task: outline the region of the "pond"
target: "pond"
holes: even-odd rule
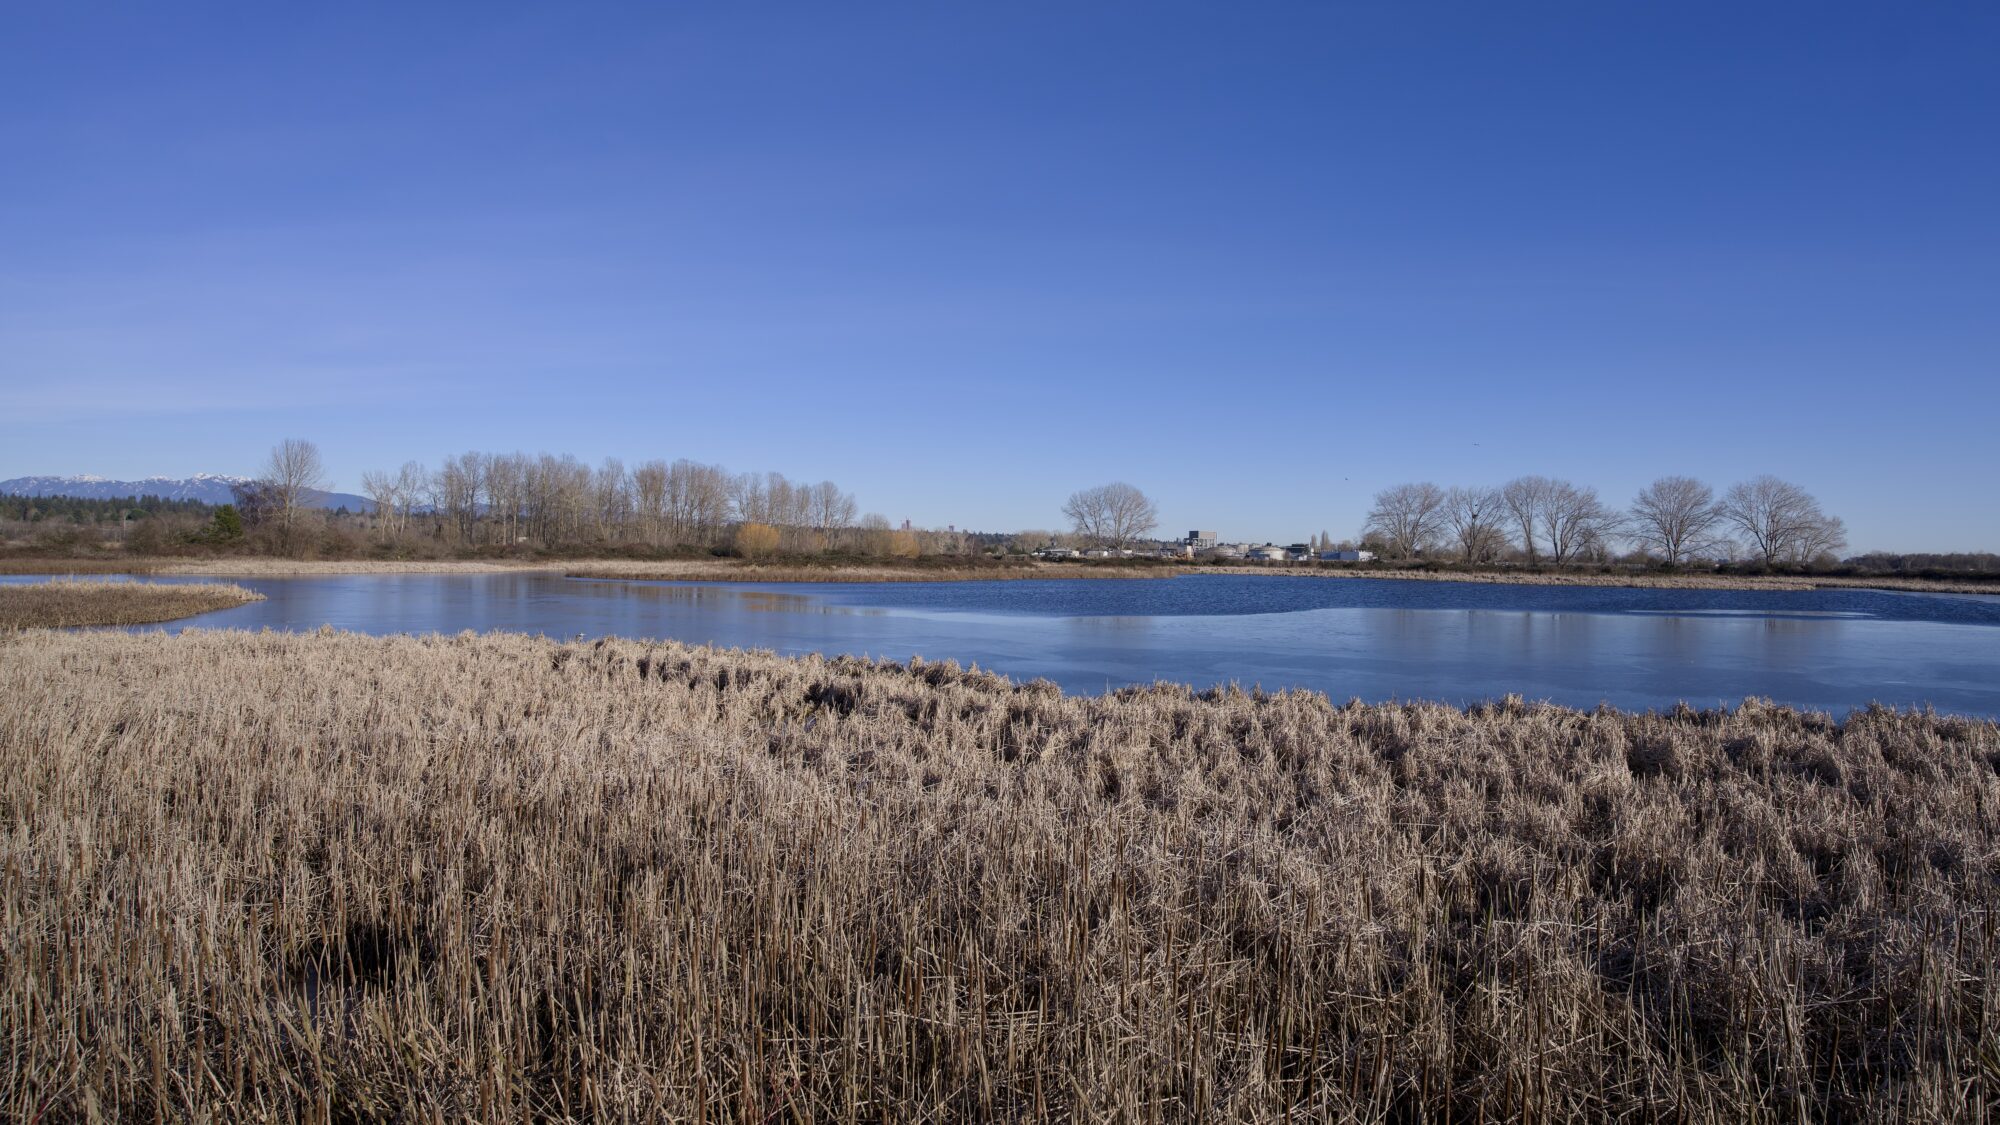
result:
[[[613,635],[775,650],[958,661],[1023,679],[1045,677],[1076,693],[1158,681],[1321,690],[1340,700],[1430,699],[1462,704],[1513,694],[1571,705],[1641,709],[1734,704],[1751,695],[1838,714],[1873,702],[2000,718],[2000,597],[1851,590],[1775,591],[1636,589],[1256,576],[1184,576],[1170,579],[1032,580],[957,583],[769,585],[582,580],[542,572],[470,575],[358,575],[234,580],[265,594],[268,600],[157,627],[315,629],[323,624],[371,633],[509,630],[567,638]]]

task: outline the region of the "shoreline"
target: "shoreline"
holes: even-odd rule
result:
[[[1303,579],[1358,579],[1449,582],[1479,584],[1606,587],[1645,589],[1689,589],[1799,591],[1826,589],[1869,589],[1893,592],[1940,593],[2000,596],[2000,583],[1989,583],[1889,577],[1872,578],[1830,576],[1685,574],[1681,575],[1636,573],[1476,571],[1380,570],[1332,570],[1273,566],[1269,568],[1214,566],[1188,566],[1180,573],[1222,575],[1240,574]]]
[[[1137,566],[1042,562],[964,565],[910,565],[894,563],[838,563],[712,559],[645,561],[592,558],[531,560],[304,560],[259,557],[233,558],[164,557],[151,559],[16,557],[0,559],[0,574],[66,576],[102,574],[173,577],[266,578],[350,575],[539,573],[612,580],[769,583],[778,584],[1058,580],[1161,579],[1187,575],[1448,582],[1483,584],[1633,588],[1793,591],[1855,589],[2000,597],[2000,583],[1895,577],[1622,573],[1586,571],[1533,572],[1509,570],[1338,569],[1277,564],[1232,566],[1174,563]]]

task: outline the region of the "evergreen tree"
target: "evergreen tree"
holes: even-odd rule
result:
[[[204,533],[204,537],[214,543],[227,543],[242,539],[244,532],[244,523],[241,515],[234,505],[226,504],[217,508],[214,512],[209,526]]]

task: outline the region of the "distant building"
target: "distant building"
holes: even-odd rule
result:
[[[1190,551],[1201,551],[1214,548],[1217,544],[1219,537],[1219,532],[1213,531],[1194,530],[1189,532],[1182,542]]]
[[[1322,561],[1351,562],[1365,562],[1374,561],[1376,556],[1373,552],[1360,550],[1335,550],[1321,552],[1318,558]]]
[[[1288,552],[1286,548],[1268,544],[1250,548],[1246,555],[1249,559],[1260,561],[1286,561],[1288,557]]]

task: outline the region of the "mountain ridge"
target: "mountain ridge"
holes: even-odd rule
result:
[[[219,505],[234,502],[233,487],[251,481],[249,477],[204,472],[185,477],[154,476],[135,480],[120,480],[88,474],[23,476],[0,481],[0,494],[31,496],[64,496],[88,499],[115,499],[150,495],[172,500],[190,500]],[[331,509],[344,507],[354,511],[373,511],[374,503],[365,497],[343,492],[320,492],[312,499],[313,506]]]

